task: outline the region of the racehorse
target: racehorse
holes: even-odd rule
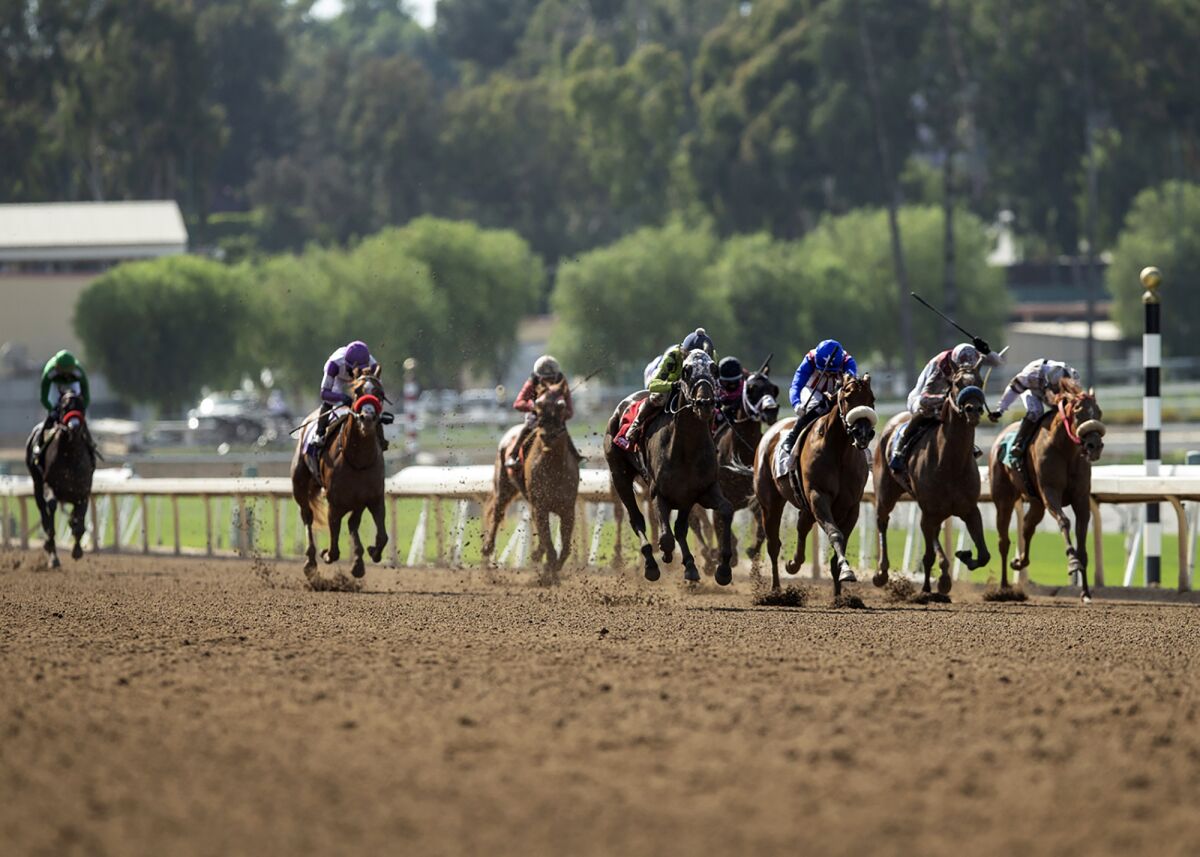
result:
[[[293,496],[299,506],[307,534],[305,573],[312,584],[317,568],[313,523],[328,524],[331,545],[320,553],[327,564],[335,563],[340,557],[339,541],[342,518],[349,514],[348,527],[354,547],[353,576],[364,576],[363,546],[358,531],[365,510],[371,513],[376,529],[375,543],[368,549],[371,559],[378,563],[388,539],[385,520],[384,459],[380,439],[380,423],[386,398],[377,369],[359,375],[351,385],[352,405],[330,422],[315,462],[306,461],[306,432],[302,432],[291,465]],[[319,412],[315,411],[307,417],[306,424],[315,423]]]
[[[974,451],[975,430],[987,405],[978,368],[962,368],[955,373],[940,413],[940,420],[921,435],[910,448],[905,476],[899,477],[888,467],[889,447],[897,428],[910,420],[911,414],[906,411],[892,418],[885,427],[874,457],[874,478],[880,564],[873,581],[877,587],[887,583],[890,566],[887,545],[887,528],[894,505],[907,493],[917,502],[921,512],[921,528],[925,543],[923,592],[931,593],[931,572],[936,552],[940,569],[937,592],[946,596],[952,588],[949,564],[939,537],[943,523],[953,515],[963,520],[977,552],[976,559],[968,549],[955,554],[971,570],[984,566],[989,561],[978,503],[981,487]]]
[[[992,498],[996,508],[999,552],[1001,559],[1000,588],[1008,588],[1009,525],[1015,504],[1019,498],[1027,503],[1017,553],[1012,562],[1013,571],[1029,566],[1030,539],[1047,510],[1057,523],[1065,541],[1069,573],[1080,573],[1083,601],[1089,601],[1086,540],[1090,517],[1091,464],[1101,457],[1105,429],[1101,410],[1092,391],[1085,392],[1068,379],[1061,382],[1059,394],[1051,399],[1052,411],[1044,416],[1026,454],[1026,479],[1012,470],[1003,462],[1019,422],[1007,427],[996,439],[989,458],[989,472]],[[1063,511],[1066,506],[1073,510],[1075,521],[1075,544],[1071,540],[1070,523]]]
[[[26,443],[25,462],[33,483],[33,492],[45,536],[44,548],[50,568],[59,568],[61,564],[57,554],[55,540],[55,517],[59,503],[72,505],[69,521],[74,541],[71,555],[76,561],[82,557],[81,539],[86,529],[85,521],[96,462],[96,453],[87,428],[81,397],[69,392],[63,396],[55,413],[54,425],[43,433],[43,423],[35,426]],[[35,460],[34,447],[42,445],[40,468]],[[44,493],[47,486],[53,496],[47,500]]]
[[[782,544],[779,532],[783,510],[788,502],[800,509],[797,527],[797,544],[794,558],[786,563],[788,574],[797,574],[804,560],[806,538],[814,523],[821,525],[832,546],[830,562],[836,597],[841,595],[841,584],[857,581],[846,556],[846,543],[856,523],[868,473],[866,451],[877,423],[869,372],[860,378],[845,374],[831,410],[814,421],[797,440],[792,471],[776,477],[775,457],[777,448],[797,418],[784,419],[770,428],[758,447],[754,464],[754,486],[771,561],[773,590],[780,590],[778,559]]]
[[[772,426],[778,417],[779,409],[778,400],[779,388],[769,377],[770,356],[761,368],[747,377],[744,384],[741,403],[735,418],[721,422],[715,437],[720,468],[719,479],[722,493],[735,510],[750,508],[754,521],[759,522],[758,505],[754,493],[752,468],[756,451],[766,426]],[[715,551],[710,545],[707,535],[714,532],[710,517],[699,509],[694,509],[691,518],[691,527],[700,544],[701,552],[709,569],[717,564]],[[731,532],[731,547],[736,556],[736,538]]]
[[[506,451],[521,426],[514,426],[500,442],[494,469],[494,487],[484,511],[486,531],[482,554],[487,558],[493,553],[497,531],[512,500],[520,493],[530,506],[538,535],[538,554],[544,558],[543,574],[550,579],[561,570],[570,551],[580,476],[579,460],[574,451],[565,422],[567,385],[564,379],[559,384],[549,386],[535,401],[536,428],[524,454],[519,471],[515,472],[505,466]],[[562,551],[557,553],[551,536],[550,513],[559,516]]]
[[[654,505],[663,528],[658,541],[664,562],[669,564],[677,540],[680,548],[686,580],[699,581],[699,573],[687,542],[689,514],[695,504],[715,511],[720,560],[714,576],[718,584],[727,585],[732,581],[730,531],[733,508],[722,494],[718,477],[719,465],[711,428],[715,404],[715,384],[711,357],[696,349],[685,357],[681,379],[662,410],[644,427],[640,449],[624,451],[612,442],[633,399],[622,401],[610,419],[603,446],[615,489],[640,540],[646,580],[657,580],[660,574],[646,531],[646,521],[637,504],[633,485],[639,474],[631,456],[642,455],[649,475],[649,499]],[[678,513],[672,528],[669,515],[673,510]]]

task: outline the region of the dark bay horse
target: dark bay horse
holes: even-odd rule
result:
[[[840,595],[842,582],[855,582],[856,578],[846,557],[846,543],[856,524],[869,469],[865,452],[873,435],[877,419],[869,372],[860,378],[844,375],[833,409],[814,421],[797,442],[799,448],[793,452],[800,491],[790,475],[776,478],[774,464],[777,448],[791,428],[796,418],[781,420],[768,431],[759,445],[754,464],[754,486],[771,561],[773,590],[780,590],[778,559],[782,544],[779,532],[783,510],[788,502],[799,509],[796,554],[785,566],[791,575],[798,572],[804,560],[806,536],[815,523],[820,525],[830,540],[832,551],[830,562],[836,597]]]
[[[996,508],[999,552],[1001,559],[1000,588],[1008,588],[1009,525],[1017,499],[1027,503],[1012,569],[1021,570],[1029,565],[1030,540],[1047,510],[1057,523],[1065,541],[1069,573],[1080,573],[1083,601],[1090,601],[1087,573],[1088,558],[1086,540],[1090,519],[1091,465],[1102,455],[1105,430],[1101,410],[1092,391],[1085,392],[1069,380],[1063,380],[1059,395],[1051,394],[1052,411],[1045,416],[1027,451],[1026,479],[1011,470],[1002,459],[1008,448],[1007,441],[1020,425],[1014,422],[997,437],[989,458],[989,472],[992,498]],[[1075,540],[1072,544],[1070,522],[1063,511],[1069,506],[1075,519]]]
[[[494,550],[496,534],[509,504],[519,493],[529,504],[538,535],[538,554],[544,559],[543,574],[551,578],[561,570],[570,551],[580,476],[579,460],[572,445],[565,422],[567,385],[565,380],[549,387],[535,401],[536,428],[525,452],[520,473],[513,472],[504,465],[510,438],[520,427],[514,427],[500,443],[494,467],[494,486],[484,511],[485,533],[483,556],[490,557]],[[552,539],[549,516],[553,513],[559,517],[562,548],[561,554],[557,553]]]
[[[380,562],[387,542],[384,483],[385,467],[379,427],[386,398],[376,368],[375,374],[362,374],[354,381],[351,391],[354,400],[350,410],[331,421],[326,432],[326,440],[318,454],[315,475],[305,459],[305,432],[301,434],[291,466],[293,493],[307,532],[305,573],[311,584],[316,574],[316,549],[313,533],[313,522],[328,524],[331,545],[320,553],[325,562],[331,564],[340,559],[339,538],[342,518],[349,514],[348,525],[354,548],[353,576],[364,576],[363,546],[358,531],[364,512],[369,511],[375,523],[376,539],[368,551],[373,561]],[[314,411],[305,422],[314,422],[319,412]]]
[[[952,589],[949,563],[939,537],[943,523],[953,515],[963,520],[977,552],[977,559],[966,549],[955,554],[971,570],[982,567],[989,561],[978,504],[981,486],[974,450],[975,430],[987,406],[978,369],[968,368],[956,371],[936,425],[926,430],[910,449],[906,474],[899,478],[888,467],[890,441],[897,428],[910,420],[911,414],[906,411],[892,418],[885,427],[875,453],[873,471],[879,547],[879,570],[872,580],[878,587],[887,583],[890,566],[887,544],[887,529],[893,507],[907,493],[917,502],[921,512],[920,524],[925,543],[923,592],[931,593],[931,572],[936,552],[940,568],[937,591],[944,596]]]
[[[764,428],[774,424],[779,414],[779,387],[769,378],[769,357],[761,368],[746,378],[741,403],[734,418],[721,424],[715,437],[718,459],[720,464],[719,479],[722,493],[736,511],[749,507],[756,522],[759,517],[753,482],[753,467],[756,450],[763,436]],[[716,553],[707,536],[715,533],[709,516],[699,509],[694,509],[691,518],[691,527],[701,545],[701,553],[710,569],[716,565]],[[732,550],[736,556],[736,538],[731,534]]]
[[[33,491],[45,537],[44,548],[50,568],[60,568],[55,541],[55,517],[58,504],[72,504],[69,522],[74,541],[71,555],[76,561],[82,557],[81,539],[86,529],[85,521],[96,462],[95,448],[88,433],[81,398],[68,392],[60,401],[53,426],[43,434],[43,423],[35,426],[26,444],[25,461],[33,483]],[[35,462],[34,449],[42,444],[41,467]],[[51,490],[51,499],[45,497],[45,488]]]
[[[689,514],[695,504],[715,511],[720,560],[714,577],[719,585],[727,585],[732,581],[730,531],[733,508],[722,494],[719,482],[719,463],[710,428],[716,403],[712,359],[699,349],[685,357],[681,380],[665,406],[644,429],[641,449],[626,452],[612,443],[631,400],[622,401],[610,419],[603,445],[614,488],[640,541],[646,580],[658,580],[660,573],[646,531],[646,520],[638,506],[633,487],[639,476],[631,455],[643,455],[649,475],[649,498],[663,527],[658,541],[664,562],[669,563],[678,540],[687,581],[699,581],[699,572],[687,543]],[[669,519],[672,511],[678,512],[673,528]]]

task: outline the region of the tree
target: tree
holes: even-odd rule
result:
[[[662,228],[643,228],[609,246],[589,252],[560,265],[551,305],[559,318],[552,346],[564,361],[585,371],[599,369],[606,377],[640,383],[641,371],[648,361],[698,326],[707,328],[722,352],[722,337],[732,331],[732,319],[706,274],[718,251],[720,244],[709,228],[691,229],[677,222]]]
[[[252,315],[246,272],[193,256],[176,256],[150,261],[124,264],[108,271],[87,287],[76,304],[74,326],[89,362],[105,375],[116,392],[128,400],[155,405],[162,413],[173,413],[199,396],[202,386],[235,385],[247,367],[239,344],[245,341]]]
[[[441,47],[454,59],[475,64],[485,72],[501,68],[515,55],[518,41],[525,31],[530,16],[541,0],[440,0],[437,9],[436,34]]]
[[[1190,281],[1191,273],[1200,267],[1200,184],[1171,181],[1143,191],[1134,201],[1113,251],[1113,260],[1107,271],[1107,287],[1114,300],[1114,316],[1124,334],[1133,339],[1143,331],[1142,290],[1139,277],[1142,268],[1153,264],[1163,271],[1163,283],[1160,292],[1163,305],[1162,324],[1165,351],[1174,356],[1200,355],[1200,295]]]

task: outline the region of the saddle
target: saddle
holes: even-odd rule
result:
[[[338,408],[333,411],[323,436],[318,440],[317,435],[318,420],[314,419],[306,426],[304,438],[304,453],[303,458],[312,475],[320,482],[320,476],[319,459],[329,440],[336,435],[341,426],[350,416],[350,410],[343,408]]]
[[[908,460],[916,449],[917,444],[923,435],[940,424],[939,420],[928,421],[918,429],[916,435],[912,437],[904,458],[904,465],[903,475],[908,473]],[[897,447],[910,429],[912,425],[912,420],[901,423],[893,433],[889,441],[887,452],[887,460],[890,460],[895,453]]]

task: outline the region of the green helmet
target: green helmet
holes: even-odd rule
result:
[[[77,359],[70,351],[65,350],[61,350],[54,356],[54,364],[55,368],[63,371],[71,371],[76,369],[79,365]]]

